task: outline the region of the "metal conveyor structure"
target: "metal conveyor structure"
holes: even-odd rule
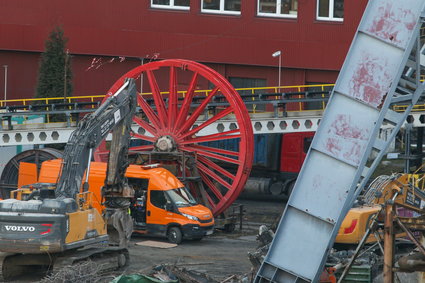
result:
[[[325,112],[293,191],[286,207],[274,239],[267,255],[257,274],[255,282],[317,282],[340,225],[347,212],[383,156],[391,140],[386,141],[376,138],[382,124],[387,123],[394,126],[390,137],[394,138],[415,103],[424,90],[424,84],[420,82],[420,74],[421,66],[419,62],[420,50],[419,30],[423,21],[425,0],[375,0],[369,2],[339,76]],[[391,105],[401,102],[408,104],[404,112],[396,112],[390,109]],[[378,156],[373,160],[368,162],[368,158],[373,150]]]

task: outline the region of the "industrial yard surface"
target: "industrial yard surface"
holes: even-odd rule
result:
[[[259,244],[256,240],[259,226],[264,224],[269,225],[273,224],[280,215],[284,207],[284,202],[242,200],[237,202],[244,206],[245,214],[244,214],[242,231],[239,230],[239,224],[237,224],[234,232],[228,233],[218,230],[212,235],[204,238],[200,241],[185,240],[178,246],[165,248],[145,246],[139,244],[148,241],[162,242],[164,246],[168,245],[167,240],[162,238],[155,238],[133,235],[129,248],[130,256],[130,264],[123,270],[105,275],[99,277],[100,282],[107,282],[121,274],[149,274],[155,266],[164,265],[174,265],[188,270],[192,270],[205,275],[220,282],[234,275],[239,277],[250,272],[252,267],[247,254],[256,250]],[[23,278],[16,278],[13,282],[37,282],[43,278],[40,274],[37,278],[32,274]]]

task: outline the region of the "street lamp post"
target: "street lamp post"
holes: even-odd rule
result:
[[[279,90],[280,92],[281,82],[281,51],[279,50],[275,52],[272,55],[272,57],[279,57],[279,67],[278,74],[279,78],[278,76],[278,82]]]
[[[8,71],[8,65],[3,65],[4,71],[4,102],[5,100],[4,104],[6,105],[7,95],[7,87]]]

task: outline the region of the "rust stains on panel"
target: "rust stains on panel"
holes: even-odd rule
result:
[[[358,60],[357,66],[355,67],[354,74],[349,83],[349,95],[366,103],[374,107],[380,106],[392,81],[392,77],[388,70],[388,65],[385,59],[376,57],[366,51],[361,54],[361,60]]]
[[[344,160],[352,164],[359,164],[363,152],[366,146],[369,135],[369,129],[360,127],[356,125],[353,125],[351,116],[346,114],[338,114],[335,119],[331,124],[326,133],[327,137],[325,140],[325,150],[331,155],[341,160]]]
[[[416,22],[417,13],[403,7],[403,1],[396,5],[393,3],[379,3],[381,4],[378,8],[378,15],[372,22],[367,29],[367,31],[379,38],[380,38],[388,42],[391,42],[395,44],[400,47],[404,45],[415,26]]]

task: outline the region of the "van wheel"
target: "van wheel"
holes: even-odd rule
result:
[[[182,242],[182,233],[180,229],[181,228],[176,227],[172,227],[168,229],[167,235],[168,241],[172,243],[179,244]]]

